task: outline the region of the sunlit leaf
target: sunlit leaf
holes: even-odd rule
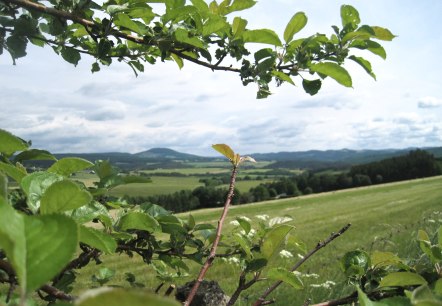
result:
[[[91,195],[88,191],[83,189],[76,183],[72,181],[68,180],[61,180],[63,181],[58,181],[49,186],[43,194],[40,201],[40,210],[41,214],[46,214],[62,212],[72,210],[81,207],[90,203],[92,199]]]
[[[292,40],[294,35],[304,28],[307,23],[307,17],[304,12],[297,12],[291,19],[287,25],[284,32],[284,39],[286,43],[288,43]]]
[[[319,63],[314,65],[310,67],[310,71],[319,73],[330,77],[334,79],[339,83],[347,87],[351,87],[352,85],[352,80],[350,75],[347,71],[346,69],[335,63],[329,62],[322,62],[324,63]]]
[[[81,158],[71,157],[66,157],[68,158],[63,158],[54,163],[47,171],[65,176],[69,176],[74,173],[77,172],[90,168],[94,166],[94,164],[87,160]]]
[[[422,285],[427,283],[427,281],[420,275],[416,273],[410,272],[393,272],[384,277],[381,281],[379,285],[381,287],[404,287],[414,285]]]
[[[132,229],[143,230],[151,232],[157,231],[160,227],[158,221],[151,216],[147,214],[139,212],[129,212],[129,213],[121,217],[118,223],[118,227],[122,230],[127,230]]]
[[[79,241],[89,245],[90,246],[98,249],[102,251],[107,254],[114,253],[117,246],[116,241],[112,237],[105,233],[96,229],[95,229],[81,225],[79,227]]]
[[[392,41],[396,36],[393,34],[392,34],[390,30],[377,26],[372,26],[371,28],[374,30],[375,34],[375,38],[386,41]]]
[[[350,5],[342,5],[341,8],[341,14],[342,26],[344,27],[350,24],[351,25],[355,28],[360,23],[360,19],[358,11],[352,6]]]
[[[224,144],[215,144],[211,147],[229,159],[233,161],[235,154],[234,152],[228,145]]]
[[[268,260],[273,257],[277,253],[278,253],[280,248],[281,248],[285,241],[286,237],[289,233],[294,227],[292,226],[283,224],[275,227],[271,229],[271,231],[267,233],[263,240],[263,243],[261,248],[261,252],[266,259]]]
[[[270,279],[278,281],[282,281],[296,289],[303,289],[303,285],[302,281],[296,274],[281,267],[276,267],[278,268],[273,268],[268,271],[266,276]]]
[[[250,30],[243,32],[242,37],[245,43],[259,43],[268,44],[276,46],[282,46],[282,44],[278,36],[274,31],[267,29],[258,29],[256,30]]]
[[[26,150],[28,148],[28,144],[23,140],[15,136],[7,131],[0,129],[0,153],[3,153],[9,156],[15,152],[20,151]]]
[[[371,63],[368,61],[361,57],[357,57],[353,55],[348,58],[358,63],[370,76],[372,76],[376,81],[376,76],[373,72],[372,70]]]

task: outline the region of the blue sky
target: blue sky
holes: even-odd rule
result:
[[[442,11],[442,1],[375,0],[369,1],[299,0],[261,0],[250,10],[236,14],[249,20],[249,28],[273,28],[282,36],[285,25],[295,12],[304,11],[309,19],[308,25],[297,36],[305,37],[317,32],[332,34],[331,24],[340,25],[339,7],[343,4],[350,4],[358,9],[363,23],[387,27],[398,36],[393,42],[383,42],[387,55],[387,61],[368,55],[377,76],[376,82],[359,67],[350,63],[345,66],[353,76],[353,88],[345,88],[330,79],[326,80],[320,93],[312,97],[303,92],[302,86],[294,87],[288,84],[278,88],[272,87],[273,95],[264,100],[255,100],[256,86],[243,87],[238,76],[231,73],[210,71],[189,63],[180,71],[173,62],[147,66],[145,73],[136,78],[128,66],[118,64],[94,74],[90,72],[91,59],[83,58],[77,67],[67,64],[49,48],[29,48],[28,55],[13,66],[8,54],[0,55],[0,128],[6,129],[25,139],[33,141],[33,147],[47,149],[53,152],[92,152],[115,151],[134,153],[156,147],[167,147],[184,152],[202,155],[217,155],[211,148],[212,143],[227,143],[238,152],[243,153],[337,149],[373,149],[442,146],[442,63],[437,59],[442,47],[442,21],[439,16]]]

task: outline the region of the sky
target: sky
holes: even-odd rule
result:
[[[33,148],[45,149],[55,153],[108,152],[127,152],[134,153],[158,147],[165,147],[183,152],[205,156],[219,155],[210,146],[215,143],[226,143],[239,153],[245,154],[275,152],[338,149],[382,149],[442,146],[442,62],[438,58],[442,45],[442,20],[439,15],[442,10],[442,1],[380,0],[363,1],[307,0],[260,0],[252,9],[232,14],[249,20],[248,28],[272,28],[282,37],[286,24],[297,11],[305,12],[309,20],[307,26],[295,37],[306,37],[318,32],[331,35],[331,25],[341,26],[339,10],[342,4],[352,4],[359,12],[363,24],[383,26],[391,30],[397,37],[391,42],[381,42],[387,53],[387,60],[368,55],[377,78],[376,82],[358,66],[350,63],[345,65],[353,79],[353,88],[346,88],[327,77],[320,92],[313,97],[305,93],[299,80],[297,86],[286,84],[280,87],[272,86],[273,95],[266,99],[256,100],[256,85],[243,86],[238,75],[227,72],[214,72],[187,62],[181,71],[173,61],[145,67],[145,72],[136,77],[128,66],[116,63],[94,74],[90,72],[91,59],[84,57],[76,67],[65,62],[49,48],[29,47],[27,56],[18,60],[14,67],[8,54],[0,55],[0,128],[5,129],[26,140],[32,140]]]

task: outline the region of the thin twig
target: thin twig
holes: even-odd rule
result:
[[[291,272],[295,271],[314,254],[340,236],[345,232],[346,232],[351,225],[352,224],[347,224],[347,225],[340,229],[337,233],[333,233],[324,241],[320,241],[316,246],[316,247],[311,250],[299,261],[291,268]],[[254,306],[258,306],[263,305],[263,302],[266,301],[267,296],[272,292],[280,285],[282,284],[282,281],[277,281],[271,286],[258,298],[253,305]]]
[[[214,260],[216,255],[216,251],[221,237],[222,228],[230,206],[231,201],[234,195],[234,189],[237,172],[238,165],[234,163],[233,167],[230,182],[228,195],[227,195],[223,211],[220,218],[218,222],[215,239],[212,245],[210,253],[206,261],[201,269],[197,279],[190,292],[186,300],[183,305],[185,306],[189,306],[197,292],[197,291],[207,272]]]

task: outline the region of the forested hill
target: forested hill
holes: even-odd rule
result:
[[[406,154],[412,149],[408,149],[366,150],[353,150],[343,149],[341,150],[329,150],[323,151],[315,150],[296,152],[261,153],[247,154],[253,157],[258,161],[274,161],[268,168],[292,168],[315,169],[335,167],[340,167],[347,168],[351,166],[371,162]],[[130,170],[134,169],[159,168],[179,168],[183,166],[183,162],[208,162],[212,161],[223,160],[223,157],[206,157],[180,152],[166,148],[154,148],[146,151],[133,154],[129,153],[111,152],[103,153],[75,153],[53,154],[59,159],[64,157],[73,156],[84,158],[92,162],[99,160],[108,160],[113,164],[123,169]],[[442,158],[442,147],[436,147],[423,149],[438,158]],[[27,165],[46,166],[51,162],[45,161],[32,161]]]

